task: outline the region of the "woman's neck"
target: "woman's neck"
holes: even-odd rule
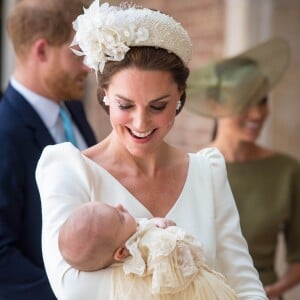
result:
[[[217,136],[217,137],[210,145],[210,146],[218,148],[224,156],[226,162],[242,162],[251,161],[264,158],[270,156],[273,152],[268,149],[264,148],[257,144],[253,142],[249,142],[243,141]]]
[[[92,149],[86,152],[85,154],[100,165],[112,172],[119,170],[119,171],[123,170],[130,173],[133,177],[141,176],[152,177],[156,176],[156,173],[161,171],[161,169],[168,168],[171,162],[177,157],[181,157],[182,153],[171,146],[163,142],[157,150],[150,153],[144,153],[140,156],[134,156],[114,138],[112,134]]]

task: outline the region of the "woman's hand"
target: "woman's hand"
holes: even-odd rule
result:
[[[269,285],[264,287],[264,288],[269,300],[275,300],[279,299],[280,295],[281,297],[282,295],[281,289],[278,286],[276,282],[275,284]]]
[[[288,267],[285,273],[284,274],[278,281],[271,285],[265,286],[265,291],[270,300],[274,300],[279,299],[279,297],[283,295],[284,291],[285,292],[296,285],[300,283],[300,263],[293,263],[288,266]]]

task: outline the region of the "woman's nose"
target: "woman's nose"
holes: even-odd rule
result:
[[[142,111],[140,110],[135,113],[133,121],[133,125],[135,130],[141,130],[139,131],[145,130],[147,129],[147,125],[149,121],[149,117],[147,111]]]
[[[259,118],[266,117],[264,116],[268,113],[268,109],[267,105],[254,105],[256,106],[252,106],[248,111],[248,116],[249,116],[253,118]]]

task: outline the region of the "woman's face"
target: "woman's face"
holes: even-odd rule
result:
[[[269,110],[267,101],[262,101],[256,105],[251,107],[243,113],[239,115],[232,117],[228,118],[220,119],[219,124],[219,129],[227,132],[233,139],[237,139],[241,141],[248,142],[255,142],[259,135],[262,129],[266,119],[269,113]]]
[[[156,150],[173,125],[176,113],[176,106],[182,93],[173,79],[170,73],[165,71],[143,70],[132,67],[127,69],[121,70],[112,77],[109,86],[105,92],[109,100],[110,118],[114,133],[126,149],[134,156],[142,156]]]

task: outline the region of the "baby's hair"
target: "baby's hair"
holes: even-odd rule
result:
[[[109,218],[104,214],[102,208],[98,202],[89,202],[75,209],[62,226],[59,233],[58,243],[61,254],[68,264],[81,271],[93,271],[107,267],[113,263],[113,256],[114,252],[117,247],[114,237],[109,230],[111,226]]]

